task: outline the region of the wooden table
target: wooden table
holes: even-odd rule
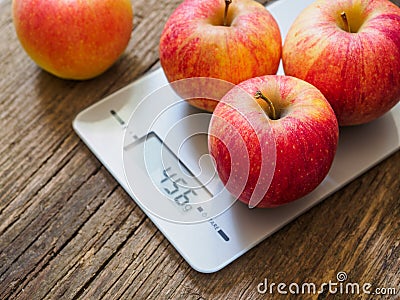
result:
[[[291,284],[337,282],[336,275],[342,271],[347,273],[348,281],[361,285],[370,282],[373,288],[400,288],[400,178],[399,174],[400,152],[396,153],[288,225],[219,272],[211,274],[200,274],[190,267],[131,199],[73,131],[72,120],[80,111],[138,78],[149,70],[158,66],[158,40],[163,26],[169,15],[181,1],[133,0],[135,12],[135,26],[129,46],[122,57],[109,71],[95,79],[81,82],[61,80],[39,69],[27,56],[17,40],[11,18],[11,0],[0,0],[0,298],[29,299],[101,299],[106,298],[141,299],[278,299],[277,283]],[[262,294],[266,282],[276,284],[273,293]],[[332,297],[326,288],[322,294],[302,296],[325,299]],[[336,299],[354,299],[354,295],[336,295]]]

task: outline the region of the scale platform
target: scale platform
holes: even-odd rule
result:
[[[168,83],[162,69],[157,69],[79,113],[73,121],[73,128],[79,136],[188,263],[191,267],[200,272],[209,273],[218,271],[306,211],[396,151],[400,148],[400,103],[382,117],[368,124],[340,129],[339,145],[331,170],[323,182],[310,194],[288,205],[271,209],[252,209],[235,199],[227,192],[216,174],[214,166],[208,154],[207,131],[211,115],[192,107],[176,95]],[[313,1],[280,0],[267,6],[279,24],[283,38],[299,12]],[[277,74],[283,74],[281,66]]]

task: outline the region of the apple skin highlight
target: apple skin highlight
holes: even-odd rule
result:
[[[172,14],[166,23],[160,39],[159,54],[162,67],[169,82],[187,78],[200,77],[216,78],[235,84],[253,77],[269,74],[276,74],[280,62],[282,47],[282,42],[279,28],[275,20],[265,7],[253,0],[234,0],[229,6],[227,17],[227,26],[223,26],[225,6],[225,0],[184,0]],[[212,112],[223,93],[216,90],[214,99],[188,99],[189,103],[204,110]],[[177,91],[185,99],[185,92]]]
[[[17,35],[23,47],[30,57],[43,69],[61,78],[82,80],[92,78],[104,72],[118,59],[128,45],[133,27],[133,10],[130,0],[104,0],[82,1],[38,0],[14,0],[12,5],[14,24]]]
[[[282,57],[285,74],[300,78],[316,86],[325,96],[332,106],[337,116],[339,125],[344,126],[363,124],[374,120],[386,113],[400,101],[400,8],[387,0],[359,0],[355,1],[343,0],[334,1],[324,0],[317,0],[304,10],[293,23],[285,39]],[[341,15],[345,11],[351,32],[346,31]]]
[[[313,191],[326,177],[331,166],[336,152],[339,133],[337,119],[330,105],[320,91],[308,83],[294,77],[286,76],[269,75],[253,78],[242,82],[226,94],[221,100],[214,111],[209,128],[209,151],[214,159],[219,176],[229,192],[241,201],[248,204],[257,185],[268,183],[263,177],[268,177],[273,172],[269,187],[265,188],[266,193],[259,199],[257,207],[267,208],[280,206],[298,199]],[[279,118],[275,120],[270,119],[264,107],[258,103],[259,99],[243,96],[243,90],[249,95],[253,95],[259,90],[272,101],[279,112]],[[276,149],[275,156],[263,157],[261,153],[272,153],[270,149],[263,152],[263,148],[270,148],[272,144]],[[264,172],[259,171],[264,163],[267,167]],[[247,180],[243,183],[243,176],[248,174]]]

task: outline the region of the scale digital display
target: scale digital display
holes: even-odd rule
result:
[[[153,131],[137,142],[144,144],[138,146],[143,148],[143,152],[145,163],[145,168],[153,182],[160,192],[166,196],[171,202],[175,204],[178,209],[184,212],[192,211],[194,205],[198,205],[210,200],[213,196],[198,180],[192,173],[175,155],[162,141]]]
[[[125,147],[125,161],[132,164],[126,167],[135,173],[131,173],[127,170],[127,175],[139,197],[142,192],[144,193],[141,197],[142,204],[152,213],[169,221],[174,222],[184,222],[190,224],[195,224],[199,222],[207,222],[211,226],[210,229],[214,231],[226,242],[230,240],[229,236],[212,217],[221,210],[221,205],[217,205],[213,204],[213,200],[218,200],[218,198],[214,198],[212,194],[194,175],[181,161],[161,139],[155,132],[150,133]],[[139,185],[143,189],[138,189]],[[147,183],[150,179],[151,183]]]
[[[124,148],[124,153],[125,169],[128,181],[133,191],[135,192],[145,208],[157,216],[172,222],[185,223],[207,222],[228,208],[232,204],[222,200],[218,195],[213,195],[206,187],[172,151],[161,139],[155,132],[150,132],[145,136],[130,144]]]

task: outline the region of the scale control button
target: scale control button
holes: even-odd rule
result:
[[[229,238],[226,234],[222,229],[220,229],[217,231],[219,234],[225,241],[229,241]]]

